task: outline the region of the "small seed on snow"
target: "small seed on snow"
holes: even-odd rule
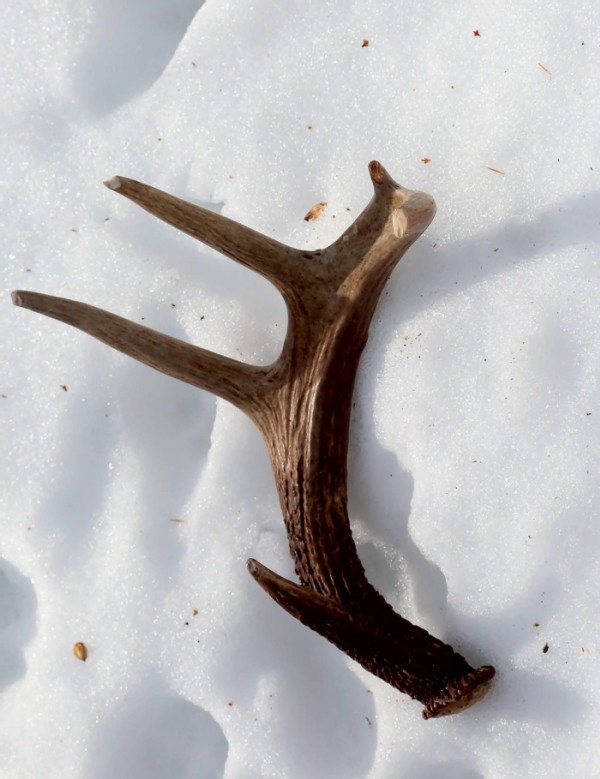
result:
[[[73,645],[73,653],[77,659],[85,662],[88,656],[88,651],[86,645],[82,642],[78,642]]]

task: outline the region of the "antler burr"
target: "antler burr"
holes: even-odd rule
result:
[[[271,365],[262,367],[245,364],[178,340],[84,303],[27,291],[13,292],[14,303],[75,326],[115,348],[167,374],[218,395],[242,409],[260,429],[271,460],[298,583],[288,581],[251,558],[247,565],[252,576],[277,603],[370,671],[424,704],[425,719],[462,710],[484,695],[495,672],[492,666],[473,667],[449,646],[397,614],[367,580],[353,540],[347,512],[347,452],[351,402],[356,371],[377,301],[394,266],[435,217],[435,203],[429,195],[405,189],[394,182],[378,161],[368,164],[375,196],[356,220],[333,244],[317,252],[292,249],[231,220],[136,181],[116,176],[105,184],[168,223],[266,277],[279,290],[288,308],[288,330],[280,357]]]

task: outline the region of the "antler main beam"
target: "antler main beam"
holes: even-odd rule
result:
[[[117,177],[105,183],[153,214],[266,277],[282,293],[288,309],[288,331],[281,355],[270,367],[250,366],[180,341],[86,304],[32,292],[14,292],[12,302],[72,325],[164,373],[221,396],[246,412],[259,428],[269,453],[299,584],[283,578],[253,559],[247,563],[251,575],[278,604],[376,675],[423,703],[425,719],[464,709],[484,695],[495,672],[492,666],[472,667],[448,645],[399,616],[367,580],[352,537],[347,511],[347,451],[352,393],[358,363],[379,296],[394,266],[435,217],[435,203],[429,195],[408,190],[395,183],[379,162],[368,164],[375,194],[365,210],[337,241],[323,250],[308,252],[292,249],[224,217],[133,180]]]

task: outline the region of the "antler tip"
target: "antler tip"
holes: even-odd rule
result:
[[[396,189],[398,186],[381,163],[376,160],[370,161],[368,166],[370,175],[373,183],[377,188],[382,187],[386,189]]]
[[[48,313],[48,305],[58,299],[54,297],[33,291],[17,290],[11,293],[12,302],[15,306],[43,313]]]
[[[113,176],[113,177],[103,182],[106,187],[112,190],[116,191],[120,189],[122,184],[122,179],[118,176]]]
[[[369,172],[371,177],[374,182],[379,183],[383,180],[386,174],[385,168],[381,164],[378,160],[373,160],[368,163]]]
[[[261,576],[264,572],[264,567],[256,559],[250,558],[246,563],[249,573],[258,581]]]

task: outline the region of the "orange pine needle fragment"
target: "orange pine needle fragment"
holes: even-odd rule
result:
[[[185,524],[186,520],[181,518],[170,518],[169,521],[173,523],[180,524]]]
[[[542,63],[538,61],[538,66],[544,71],[549,74],[552,72]]]
[[[503,175],[505,175],[505,171],[493,167],[487,166],[486,167],[487,169],[493,172]]]
[[[326,202],[319,202],[310,209],[304,217],[304,221],[310,221],[318,218],[321,214],[325,208],[327,204]]]

